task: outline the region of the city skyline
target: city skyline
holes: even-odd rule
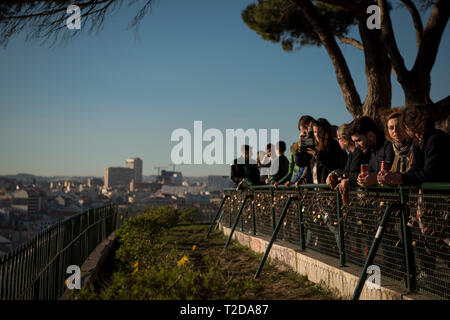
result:
[[[253,1],[233,1],[225,3],[217,1],[197,1],[194,5],[171,0],[160,1],[142,23],[137,41],[127,27],[137,8],[125,8],[109,18],[99,35],[83,33],[64,46],[56,45],[50,48],[35,42],[24,42],[25,35],[12,40],[6,48],[0,49],[0,115],[0,175],[27,173],[43,176],[102,176],[104,168],[120,164],[127,158],[140,157],[144,162],[143,175],[156,175],[155,166],[171,166],[170,151],[175,144],[170,141],[171,132],[179,128],[193,129],[194,120],[204,121],[206,128],[217,128],[223,132],[227,129],[280,129],[280,137],[288,146],[298,138],[297,121],[302,114],[328,118],[332,124],[339,125],[352,119],[346,108],[330,61],[324,48],[308,47],[289,53],[282,51],[280,44],[273,44],[263,40],[245,25],[241,18],[241,11]],[[432,75],[431,99],[438,100],[448,95],[450,53],[449,28],[444,33]],[[409,13],[404,9],[394,9],[392,16],[398,44],[408,66],[412,64],[417,50],[414,31]],[[366,84],[363,53],[352,46],[340,45],[349,65],[354,81],[362,98],[366,92]],[[229,165],[185,165],[176,167],[186,176],[229,175]],[[392,106],[402,105],[404,101],[403,92],[396,79],[392,76]],[[428,19],[428,11],[422,18]],[[350,35],[357,36],[354,29]]]

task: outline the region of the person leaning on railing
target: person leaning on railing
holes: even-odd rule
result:
[[[231,166],[231,170],[230,179],[234,182],[236,187],[252,185],[256,185],[259,184],[259,170],[255,160],[250,159],[251,148],[248,144],[241,147],[242,156],[234,160],[233,164]]]
[[[358,148],[360,148],[363,153],[370,153],[370,159],[368,168],[368,172],[358,173],[357,182],[358,186],[367,187],[377,185],[377,173],[380,171],[382,162],[387,162],[392,163],[395,156],[392,144],[385,137],[384,132],[378,129],[374,121],[369,117],[364,116],[359,118],[354,119],[350,125],[350,130],[349,130],[352,140]]]
[[[263,156],[258,164],[258,166],[260,170],[260,182],[261,184],[265,184],[266,179],[268,179],[270,171],[271,163],[273,160],[272,153],[273,145],[270,143],[266,145],[266,154]]]
[[[411,138],[406,134],[404,126],[401,120],[403,109],[401,108],[392,108],[389,112],[385,117],[384,125],[385,125],[386,138],[391,141],[395,155],[393,162],[390,167],[390,171],[393,172],[403,173],[408,171],[411,167],[413,159],[413,142]]]
[[[332,189],[338,189],[341,195],[344,204],[348,203],[349,193],[349,186],[353,187],[357,186],[357,179],[360,169],[361,164],[368,164],[370,159],[370,152],[363,153],[360,148],[357,148],[351,139],[349,131],[351,125],[347,124],[343,124],[337,128],[337,140],[342,150],[348,152],[348,158],[345,166],[343,170],[335,170],[328,175],[326,182]],[[356,222],[360,220],[360,215],[363,213],[355,208],[349,218],[351,222],[353,237],[351,251],[354,254],[361,252],[361,247],[362,243],[369,243],[369,239],[362,236],[361,231],[361,226]]]
[[[325,183],[328,175],[331,171],[338,169],[343,169],[345,165],[347,155],[342,151],[337,141],[332,138],[331,130],[331,126],[326,119],[321,118],[313,122],[314,144],[312,145],[300,146],[300,149],[296,151],[295,158],[296,164],[300,167],[306,167],[307,173],[306,179],[307,183],[312,183],[316,184]]]
[[[288,171],[286,175],[278,181],[273,184],[275,188],[280,184],[284,184],[288,187],[291,183],[294,184],[296,182],[303,172],[303,168],[298,167],[295,163],[295,152],[298,148],[298,143],[296,142],[291,145],[290,150],[290,154]]]
[[[266,182],[270,184],[277,182],[283,178],[287,174],[289,166],[289,161],[284,154],[286,150],[286,143],[283,141],[279,141],[276,145],[276,155],[277,157],[273,159],[269,177]]]
[[[353,187],[357,186],[357,179],[360,172],[360,168],[361,164],[368,164],[370,160],[370,153],[368,152],[364,153],[360,148],[357,148],[352,140],[349,132],[350,128],[350,124],[343,124],[337,128],[337,139],[341,149],[348,153],[347,161],[343,170],[335,170],[328,175],[326,182],[332,189],[338,189],[340,192],[345,204],[348,198],[349,186]]]
[[[448,154],[450,147],[450,139],[449,135],[442,131],[436,129],[429,110],[426,106],[420,105],[406,108],[403,113],[401,119],[407,135],[414,140],[413,149],[414,156],[411,167],[406,173],[390,172],[378,176],[378,183],[381,185],[420,185],[427,182],[441,182],[446,183],[450,182],[450,170],[448,167]],[[432,210],[426,215],[423,214],[422,205],[424,198],[420,195],[418,198],[418,205],[416,213],[416,218],[419,228],[413,228],[415,236],[418,240],[416,245],[418,273],[417,280],[421,281],[433,276],[435,269],[437,255],[440,254],[449,265],[449,255],[444,253],[438,247],[437,239],[441,238],[445,240],[447,231],[445,227],[447,223],[436,210]]]
[[[310,144],[314,145],[314,134],[312,125],[314,118],[308,115],[304,115],[300,117],[298,124],[299,135],[297,149],[294,154],[294,160],[296,165],[298,166],[297,162],[297,158],[301,153],[306,151],[306,145]],[[308,183],[308,167],[300,166],[300,169],[291,181],[297,188],[299,184],[304,184]]]
[[[377,183],[379,177],[383,175],[385,171],[401,173],[407,172],[411,167],[413,159],[413,148],[412,139],[407,135],[401,118],[403,110],[402,108],[391,108],[383,117],[383,121],[386,137],[392,144],[395,156],[393,162],[377,174]],[[401,222],[396,219],[393,223],[394,229],[387,229],[385,236],[386,241],[382,242],[382,249],[384,253],[384,261],[387,266],[394,269],[403,262],[401,258],[402,254],[401,246],[393,246],[388,243],[396,243],[398,239],[402,239]]]
[[[382,185],[419,185],[426,182],[450,182],[450,169],[448,165],[448,157],[450,146],[450,136],[441,130],[436,129],[429,110],[426,106],[419,105],[406,108],[403,113],[401,119],[405,128],[406,133],[414,142],[413,151],[414,155],[411,167],[408,171],[403,173],[393,172],[389,172],[378,177],[378,183]]]

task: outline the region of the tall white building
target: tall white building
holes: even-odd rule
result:
[[[134,179],[135,183],[142,183],[142,175],[143,161],[139,158],[134,158],[130,159],[127,159],[126,162],[126,168],[129,168],[134,170]]]

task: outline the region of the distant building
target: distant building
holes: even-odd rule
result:
[[[11,198],[12,198],[10,194],[0,194],[0,208],[7,208],[11,207]]]
[[[103,181],[101,179],[97,178],[88,178],[87,183],[88,187],[91,188],[93,186],[98,186],[96,185],[100,186],[103,185]]]
[[[189,186],[187,187],[183,186],[163,185],[162,184],[161,193],[164,194],[170,195],[191,194],[199,194],[205,191],[205,187],[203,186]]]
[[[180,186],[182,185],[183,177],[181,172],[171,171],[162,170],[161,173],[161,183],[165,185],[169,185]]]
[[[25,189],[14,191],[12,194],[12,201],[11,205],[12,209],[30,214],[34,213],[38,213],[46,207],[46,203],[47,199],[40,191],[32,188],[25,188]]]
[[[134,170],[129,168],[117,167],[107,167],[109,168],[105,168],[104,183],[105,188],[110,188],[118,186],[126,186],[128,187],[130,183],[134,178]]]
[[[127,159],[126,162],[126,168],[133,169],[134,171],[134,179],[135,183],[140,183],[142,182],[143,162],[140,158],[134,158],[130,159]]]
[[[208,191],[222,191],[226,188],[229,188],[233,186],[233,184],[229,176],[209,175],[208,178],[207,183],[207,187]]]
[[[154,193],[161,189],[161,184],[157,183],[135,183],[133,179],[130,184],[130,192],[139,192]]]

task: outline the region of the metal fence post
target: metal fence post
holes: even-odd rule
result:
[[[276,216],[274,202],[274,189],[272,186],[271,191],[271,199],[272,215],[272,222],[273,230],[275,230],[276,224]]]
[[[234,210],[234,205],[233,207],[234,202],[232,199],[230,207],[229,220],[229,226],[231,229],[232,225],[232,214]]]
[[[241,214],[240,223],[241,221],[240,225],[241,223],[241,232],[245,231],[244,230],[244,216],[245,215]]]
[[[247,201],[247,199],[252,198],[252,196],[250,195],[246,195],[241,206],[237,216],[234,223],[232,227],[232,229],[225,245],[224,249],[226,249],[228,246],[230,242],[236,227],[239,221],[239,219],[242,213],[244,208]]]
[[[259,277],[260,273],[261,273],[266,260],[270,252],[272,246],[278,234],[280,228],[282,224],[289,207],[292,201],[299,199],[295,196],[290,196],[287,201],[281,214],[278,222],[275,229],[274,230],[268,246],[256,272],[254,278],[255,278]]]
[[[251,207],[252,213],[252,217],[253,231],[253,235],[256,236],[256,223],[255,206],[255,201],[253,196],[252,203],[252,209]]]
[[[369,252],[364,266],[357,285],[354,292],[352,300],[358,300],[359,298],[367,278],[367,271],[368,267],[372,264],[380,243],[386,225],[390,215],[391,210],[391,206],[387,203],[384,214],[383,214],[381,222],[378,228],[374,239]]]
[[[231,197],[229,195],[225,195],[221,202],[219,207],[217,211],[210,224],[210,226],[205,237],[206,238],[208,238],[209,235],[213,227],[213,226],[217,219],[221,211],[226,200],[227,199]]]
[[[416,273],[414,253],[412,248],[411,235],[411,228],[407,224],[408,217],[406,208],[404,191],[403,187],[400,187],[401,214],[401,223],[403,240],[403,246],[405,261],[405,267],[406,285],[409,292],[412,292],[416,290]]]
[[[343,219],[341,211],[342,200],[341,197],[339,190],[336,190],[336,212],[338,224],[338,229],[339,247],[340,265],[342,266],[346,266],[346,260],[345,243],[344,238],[345,236]]]
[[[304,251],[306,247],[304,231],[303,218],[303,211],[302,213],[303,208],[302,203],[300,199],[300,197],[299,196],[297,201],[298,203],[298,215],[299,235],[300,240],[299,238],[300,250],[303,251]]]

